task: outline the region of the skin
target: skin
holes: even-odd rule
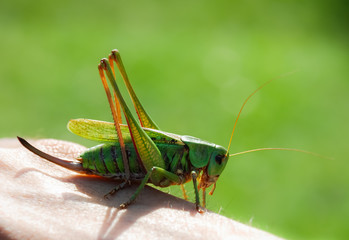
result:
[[[118,237],[122,239],[161,239],[166,238],[175,239],[281,239],[268,233],[208,211],[203,214],[197,213],[194,204],[159,191],[147,186],[133,204],[126,209],[120,210],[116,207],[128,199],[134,192],[138,185],[134,185],[119,192],[108,201],[102,197],[113,188],[116,183],[105,179],[78,174],[46,161],[28,151],[18,143],[17,139],[0,139],[0,239],[114,239]],[[42,150],[59,157],[72,158],[77,157],[85,148],[78,144],[50,139],[43,140],[29,141]]]

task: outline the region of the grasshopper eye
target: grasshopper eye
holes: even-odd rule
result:
[[[220,166],[224,157],[224,155],[216,155],[215,160]]]

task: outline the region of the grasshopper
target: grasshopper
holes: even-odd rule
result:
[[[85,151],[79,158],[69,161],[57,158],[41,151],[30,144],[22,138],[18,137],[21,144],[35,154],[47,160],[66,168],[80,173],[97,175],[107,178],[123,181],[103,197],[107,198],[134,182],[140,183],[137,189],[127,202],[121,204],[119,208],[125,208],[133,203],[147,182],[163,188],[172,185],[180,185],[185,199],[188,199],[183,184],[192,180],[194,187],[196,208],[198,212],[203,212],[202,206],[206,205],[206,189],[213,185],[209,194],[212,195],[215,189],[217,180],[223,171],[229,159],[229,150],[237,121],[244,106],[249,98],[270,81],[266,82],[248,97],[243,104],[237,117],[229,143],[228,149],[218,145],[190,136],[183,136],[158,130],[159,128],[146,112],[136,95],[130,83],[118,50],[113,50],[108,59],[103,58],[98,66],[99,73],[104,87],[113,117],[114,123],[87,119],[78,119],[70,120],[67,127],[72,132],[82,137],[103,143]],[[118,87],[115,77],[114,63],[118,67],[133,103],[139,119],[139,124],[130,111]],[[267,150],[283,150],[302,151],[295,149],[271,148],[256,149],[230,155],[231,156],[254,151]],[[122,124],[121,110],[123,111],[127,124]],[[199,190],[202,190],[202,205],[200,203]],[[106,75],[112,88],[111,92],[107,82]]]

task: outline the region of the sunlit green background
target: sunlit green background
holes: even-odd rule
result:
[[[110,112],[97,70],[98,61],[116,47],[120,50],[135,91],[161,129],[171,132],[192,135],[227,147],[235,118],[244,99],[264,81],[294,72],[271,83],[251,99],[242,113],[232,145],[231,153],[261,147],[287,147],[303,149],[334,157],[334,161],[299,153],[274,151],[254,153],[232,158],[220,179],[214,196],[208,198],[208,208],[228,217],[290,239],[348,239],[349,195],[348,153],[349,53],[348,14],[345,1],[276,1],[111,1],[14,1],[0,2],[0,137],[13,137],[17,135],[34,138],[55,138],[93,145],[74,136],[65,129],[68,119],[83,117],[102,120],[111,120]]]

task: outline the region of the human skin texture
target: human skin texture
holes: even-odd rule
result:
[[[208,211],[202,214],[196,212],[194,204],[146,186],[135,202],[126,209],[118,209],[119,205],[127,200],[137,188],[136,184],[118,192],[108,200],[102,197],[116,186],[117,182],[97,177],[79,174],[49,162],[35,155],[20,145],[17,139],[0,139],[0,239],[137,239],[258,239],[281,239],[268,233]],[[43,151],[62,158],[76,158],[86,148],[74,143],[50,139],[29,141]]]

